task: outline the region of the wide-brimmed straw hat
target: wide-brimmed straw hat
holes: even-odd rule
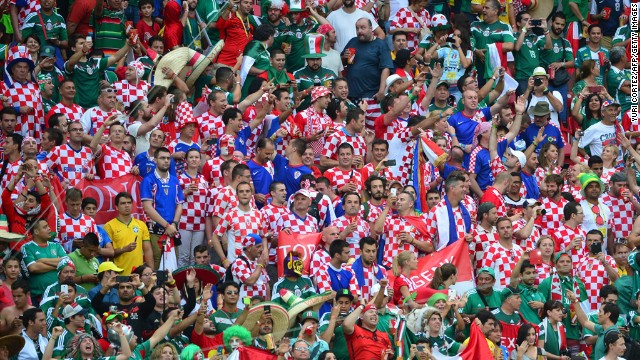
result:
[[[7,335],[9,336],[0,337],[0,346],[7,346],[9,353],[9,358],[16,356],[21,351],[25,344],[25,340],[22,336],[18,335]]]
[[[245,321],[245,324],[256,324],[261,318],[265,311],[264,312],[266,306],[270,307],[271,318],[273,323],[272,335],[275,342],[279,341],[286,333],[289,327],[290,318],[286,309],[279,304],[271,302],[265,302],[257,305],[250,310]]]
[[[291,328],[294,325],[297,315],[310,308],[317,312],[325,302],[333,298],[332,292],[326,292],[322,294],[313,295],[307,298],[301,298],[297,296],[292,292],[283,288],[280,292],[280,296],[283,302],[287,304],[289,317],[289,324]]]

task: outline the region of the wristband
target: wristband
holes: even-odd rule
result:
[[[143,290],[145,287],[144,283],[140,283],[142,284],[138,287],[138,290]]]
[[[260,267],[264,268],[264,265],[262,263],[258,263],[257,266]]]

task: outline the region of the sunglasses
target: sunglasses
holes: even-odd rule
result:
[[[106,88],[101,89],[101,92],[111,93],[115,93],[116,91],[116,89],[108,87]]]
[[[598,205],[593,205],[595,206],[592,206],[591,210],[595,217],[595,219],[596,225],[601,226],[604,224],[604,220],[602,216],[601,217],[600,209]]]

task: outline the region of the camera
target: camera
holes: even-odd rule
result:
[[[534,81],[534,86],[541,86],[543,82],[542,79],[538,78],[535,78]]]
[[[453,35],[449,35],[446,39],[445,41],[448,43],[455,43],[455,39]]]
[[[538,27],[542,26],[542,19],[531,19],[530,22],[531,26],[534,27]]]

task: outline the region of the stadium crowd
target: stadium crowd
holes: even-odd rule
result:
[[[1,6],[0,57],[5,69],[0,86],[0,360],[99,359],[325,360],[454,359],[504,360],[640,359],[640,166],[640,126],[631,102],[629,0],[230,0],[72,0],[8,0]]]

